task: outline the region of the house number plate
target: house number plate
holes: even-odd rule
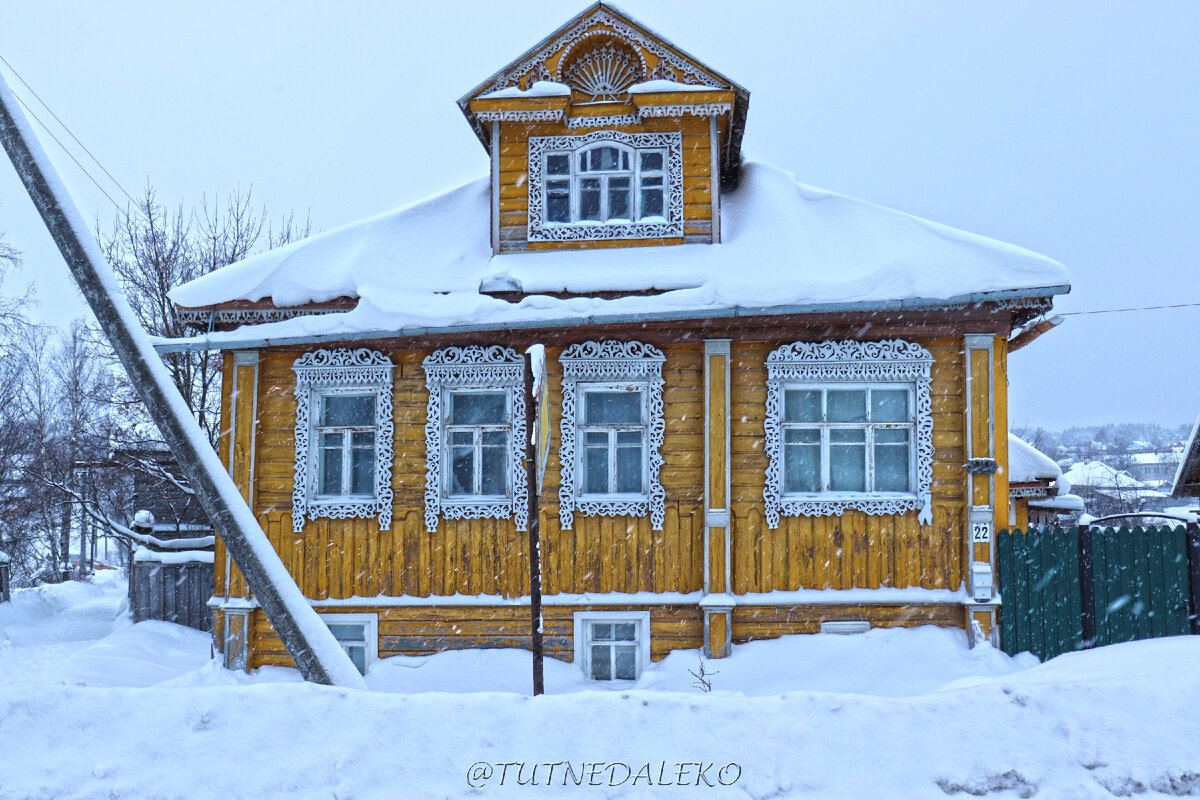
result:
[[[992,538],[992,523],[989,521],[975,522],[971,523],[972,541],[976,543],[990,543]]]

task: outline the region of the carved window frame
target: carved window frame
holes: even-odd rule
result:
[[[647,238],[678,238],[683,236],[683,187],[682,136],[680,132],[644,133],[628,133],[612,130],[602,130],[575,136],[552,136],[530,137],[528,147],[528,217],[527,236],[530,241],[573,241]],[[572,204],[578,193],[577,153],[606,142],[633,148],[635,163],[640,150],[664,150],[666,155],[663,173],[665,185],[663,222],[547,222],[545,218],[546,209],[545,164],[547,155],[558,153],[569,154]],[[635,180],[630,191],[635,192],[639,189]]]
[[[859,510],[871,515],[900,514],[917,509],[920,524],[932,523],[931,494],[933,452],[930,384],[933,359],[930,353],[918,344],[897,339],[878,342],[838,341],[798,342],[780,347],[767,356],[767,395],[765,421],[765,447],[769,460],[764,491],[764,512],[769,529],[778,528],[781,516],[817,516],[838,515],[847,510]],[[880,385],[886,384],[911,386],[915,400],[914,473],[914,492],[910,494],[865,492],[828,492],[789,494],[784,491],[783,408],[785,390],[802,384],[826,389],[830,384]]]
[[[528,486],[523,464],[527,414],[524,389],[524,358],[513,349],[497,345],[489,346],[472,345],[464,347],[449,347],[438,350],[423,360],[427,386],[425,525],[429,532],[436,532],[440,519],[513,518],[519,531],[526,531],[528,522]],[[507,493],[505,497],[475,497],[460,499],[448,497],[443,467],[448,461],[446,427],[446,409],[451,392],[456,389],[505,391],[510,416]]]
[[[663,463],[661,452],[665,435],[662,368],[666,358],[661,351],[649,344],[610,340],[583,342],[569,346],[559,358],[562,369],[562,407],[560,456],[561,476],[559,495],[561,528],[572,529],[575,513],[587,516],[650,516],[654,530],[662,530],[665,518],[665,491],[661,484],[660,473]],[[646,494],[641,497],[615,496],[611,500],[599,495],[582,495],[580,448],[576,447],[578,431],[577,408],[580,394],[593,386],[635,388],[644,392],[647,436],[644,465],[646,470]]]
[[[328,518],[338,519],[375,517],[381,530],[389,529],[391,524],[393,493],[391,484],[394,455],[392,410],[392,362],[382,353],[365,348],[353,349],[340,348],[316,350],[305,354],[295,361],[297,413],[295,428],[296,453],[293,494],[293,530],[301,532],[307,519]],[[322,396],[346,393],[375,395],[375,493],[369,497],[340,496],[323,498],[317,491],[317,446],[314,429]]]

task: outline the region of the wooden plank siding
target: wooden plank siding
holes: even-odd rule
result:
[[[304,594],[313,600],[407,596],[484,595],[517,598],[528,594],[527,537],[511,520],[441,520],[435,533],[424,525],[426,386],[421,363],[431,349],[382,350],[394,364],[394,411],[393,520],[390,530],[380,531],[376,520],[308,520],[302,533],[293,530],[291,515],[296,411],[294,361],[302,351],[282,348],[261,351],[259,363],[258,420],[254,470],[254,512]],[[961,337],[917,340],[933,354],[932,405],[934,425],[933,524],[918,525],[915,513],[874,517],[851,511],[839,517],[784,517],[778,530],[766,529],[761,508],[767,459],[764,449],[766,356],[785,341],[732,341],[730,358],[731,580],[733,593],[915,586],[955,590],[963,581],[965,483],[961,467],[965,457],[964,358]],[[704,345],[699,341],[663,342],[666,420],[661,479],[667,494],[664,530],[654,531],[649,518],[575,517],[574,530],[561,530],[558,517],[561,380],[557,346],[547,348],[552,441],[541,500],[541,542],[544,593],[697,592],[704,590]],[[400,652],[524,642],[528,623],[526,606],[416,608],[379,606],[381,650]],[[699,647],[703,638],[703,619],[698,607],[651,606],[655,658],[673,647]],[[862,611],[874,625],[921,619],[961,626],[962,618],[928,610],[871,606]],[[257,624],[251,650],[254,664],[279,663],[281,656],[264,621]],[[747,620],[766,624],[771,612],[737,610],[731,622],[734,642],[764,635]],[[778,631],[817,629],[823,611],[793,610]],[[224,595],[224,549],[218,545],[214,593]],[[560,657],[567,633],[548,630],[548,651]],[[571,609],[550,605],[547,619],[570,620]],[[231,596],[245,589],[232,575]]]
[[[713,185],[710,128],[708,117],[685,116],[677,118],[646,118],[635,126],[617,126],[622,129],[644,133],[680,131],[682,137],[684,210],[684,234],[683,238],[554,242],[528,242],[527,237],[528,211],[528,139],[532,136],[575,135],[583,132],[569,129],[562,123],[502,123],[500,127],[499,176],[500,253],[548,250],[667,245],[698,242],[709,243],[712,239],[712,193]]]
[[[449,650],[494,647],[530,649],[529,606],[472,606],[414,607],[340,606],[323,608],[317,605],[318,613],[374,613],[378,615],[378,651],[381,658],[402,654],[413,655]],[[676,649],[695,649],[701,645],[703,636],[703,617],[696,605],[662,605],[650,607],[651,641],[651,659],[657,662]],[[574,656],[573,618],[576,611],[598,610],[588,606],[549,606],[544,609],[544,647],[547,656],[570,662]],[[267,665],[292,666],[291,660],[260,608],[252,614],[254,648],[251,655],[252,668]],[[603,606],[603,612],[617,612],[641,609],[631,606]]]

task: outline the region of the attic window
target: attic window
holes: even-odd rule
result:
[[[613,131],[598,131],[583,136],[531,137],[529,145],[529,240],[534,241],[576,241],[592,239],[659,238],[682,237],[682,150],[680,133],[629,134]]]

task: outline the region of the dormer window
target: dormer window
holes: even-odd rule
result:
[[[683,236],[682,156],[681,137],[679,133],[629,134],[613,131],[599,131],[582,136],[530,137],[529,239],[547,241],[629,238],[667,238]]]

